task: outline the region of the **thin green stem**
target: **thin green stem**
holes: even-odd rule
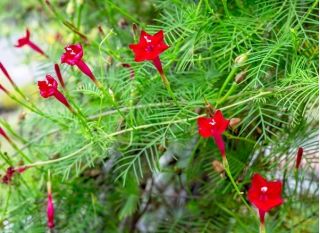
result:
[[[42,166],[46,165],[60,162],[71,158],[79,153],[83,151],[93,144],[93,142],[89,142],[91,143],[87,144],[78,150],[66,156],[56,159],[44,161],[39,161],[37,162],[24,165],[26,167],[31,167]]]
[[[222,96],[223,92],[230,81],[231,81],[238,69],[238,66],[233,66],[233,67],[229,74],[225,80],[219,92],[219,97]]]

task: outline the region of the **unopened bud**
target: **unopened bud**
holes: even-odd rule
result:
[[[242,65],[247,61],[249,52],[242,54],[237,57],[236,56],[235,63],[236,65],[240,66]]]
[[[109,88],[108,90],[109,94],[111,97],[113,101],[115,101],[115,97],[113,91]]]
[[[233,128],[238,125],[241,121],[241,119],[239,118],[231,118],[229,122],[229,125],[232,129]]]
[[[128,22],[123,18],[121,18],[118,22],[118,26],[123,29],[124,28],[127,26],[128,26]]]
[[[247,75],[247,71],[243,71],[239,73],[238,73],[235,78],[235,82],[238,84],[242,82],[246,76]]]
[[[76,2],[78,6],[82,5],[83,4],[83,0],[77,0]]]
[[[223,164],[219,161],[218,160],[214,160],[212,163],[213,170],[217,172],[218,173],[222,173],[224,170]]]
[[[66,12],[68,15],[72,15],[74,12],[74,1],[70,0],[72,1],[68,1],[70,2],[68,3],[66,8]]]

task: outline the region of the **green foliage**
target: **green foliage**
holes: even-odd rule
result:
[[[26,63],[36,62],[35,81],[53,73],[53,63],[59,63],[64,45],[77,42],[84,44],[84,58],[107,91],[112,94],[118,106],[114,105],[91,81],[76,69],[65,65],[61,66],[67,88],[64,93],[73,106],[78,107],[86,118],[85,124],[54,99],[32,99],[47,117],[28,112],[25,120],[20,120],[16,134],[2,119],[0,124],[19,144],[21,149],[36,166],[15,177],[12,185],[0,185],[0,232],[44,232],[46,228],[45,204],[46,196],[46,183],[50,171],[56,214],[55,218],[57,232],[182,232],[190,233],[209,232],[258,232],[258,219],[241,201],[225,173],[211,164],[222,159],[212,139],[203,139],[198,136],[196,121],[199,115],[205,113],[207,103],[222,110],[227,118],[241,118],[240,124],[224,133],[227,155],[232,174],[245,198],[253,172],[258,172],[270,179],[281,179],[284,183],[285,204],[269,213],[266,220],[267,232],[318,232],[318,96],[318,0],[238,0],[234,1],[198,0],[107,1],[99,0],[70,1],[50,0],[50,8],[43,0],[13,1],[5,0],[0,2],[1,22],[15,27],[1,27],[0,32],[13,45],[17,34],[23,34],[26,27],[30,28],[33,40],[38,42],[50,57],[47,61],[26,48]],[[164,70],[176,98],[176,103],[165,88],[158,73],[150,62],[136,63],[127,45],[137,42],[139,33],[132,29],[133,23],[152,34],[163,28],[169,48],[161,56]],[[8,166],[27,162],[22,159],[19,152],[6,153],[2,147],[0,169],[3,174]],[[306,150],[297,183],[293,171],[296,151],[300,145]],[[241,65],[235,62],[240,55],[248,57]],[[234,82],[234,77],[243,72],[242,82]],[[56,39],[57,31],[62,36],[60,41]],[[123,63],[130,64],[130,69],[122,67]],[[232,78],[222,90],[228,76]],[[136,77],[131,78],[131,67]],[[37,92],[26,94],[39,96]],[[53,122],[49,116],[61,123]]]

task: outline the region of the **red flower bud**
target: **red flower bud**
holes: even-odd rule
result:
[[[24,167],[13,168],[15,167],[8,167],[6,171],[6,174],[2,177],[1,182],[2,180],[2,183],[6,184],[10,184],[15,173],[19,173],[20,174],[24,172],[28,167],[22,166]]]
[[[64,87],[65,89],[65,86],[63,78],[61,74],[61,72],[58,64],[55,64],[54,67],[56,74],[60,83],[63,89]]]
[[[299,169],[301,162],[303,154],[303,148],[301,147],[299,147],[297,152],[296,163],[295,168],[298,169]]]
[[[3,128],[0,127],[0,135],[6,139],[7,141],[11,143],[12,141],[11,140],[3,129]]]
[[[54,217],[55,213],[53,201],[51,189],[51,184],[49,181],[47,187],[48,188],[47,203],[47,225],[50,229],[54,228],[55,224],[54,223]]]
[[[222,114],[221,110],[217,110],[213,116],[209,118],[203,117],[198,118],[198,127],[199,133],[202,137],[206,138],[209,137],[213,137],[220,151],[220,152],[223,157],[225,156],[225,148],[222,136],[223,133],[227,128],[229,124],[229,120],[225,119]]]
[[[15,82],[14,82],[6,69],[0,61],[0,68],[10,83],[15,87],[16,87],[16,86]],[[0,89],[2,89],[1,87]]]
[[[18,39],[17,44],[14,46],[19,48],[27,45],[28,46],[35,51],[42,55],[46,57],[48,57],[41,49],[40,47],[33,43],[30,39],[30,32],[27,28],[26,31],[26,36],[24,37],[20,37],[22,38]]]
[[[0,90],[1,90],[7,94],[9,95],[10,94],[8,90],[0,84]]]

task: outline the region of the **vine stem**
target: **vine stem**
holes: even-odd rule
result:
[[[44,161],[39,161],[34,163],[28,164],[23,165],[26,167],[33,167],[46,165],[63,161],[67,159],[71,158],[79,153],[83,151],[93,144],[93,142],[89,142],[91,143],[87,144],[78,150],[66,156],[56,159]]]
[[[230,170],[228,161],[226,157],[223,157],[223,165],[225,169],[225,171],[231,182],[234,188],[244,204],[245,204],[249,211],[251,211],[255,216],[255,212],[254,211],[243,197],[243,194],[239,189],[235,181],[234,180]]]

